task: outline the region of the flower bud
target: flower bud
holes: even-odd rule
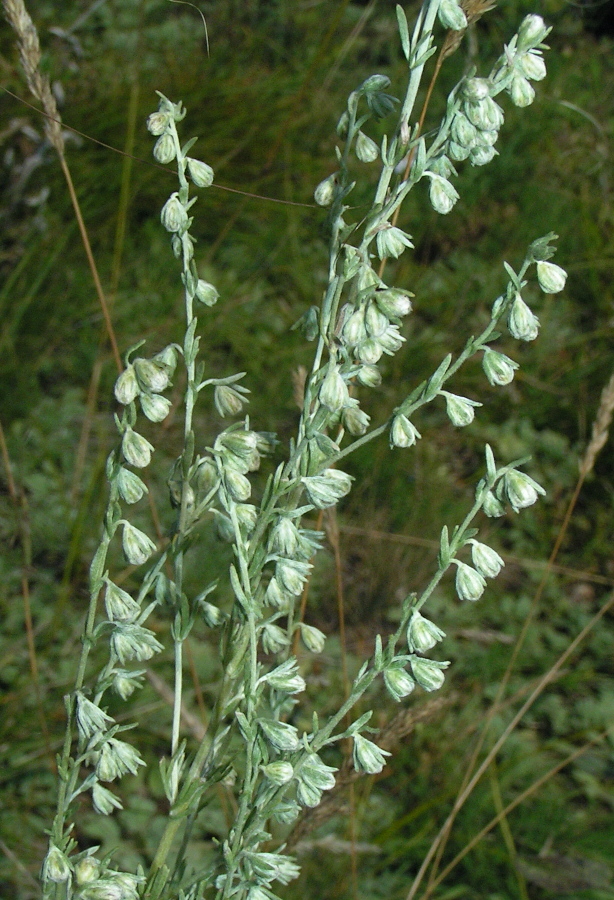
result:
[[[127,522],[125,522],[123,527],[122,544],[125,556],[129,564],[138,566],[146,562],[156,550],[156,546],[152,540],[144,533],[134,527]]]
[[[532,341],[537,337],[539,328],[539,320],[531,311],[518,292],[516,293],[515,298],[512,304],[508,318],[508,327],[511,334],[515,339],[526,341]]]
[[[479,144],[471,149],[468,157],[472,166],[480,166],[488,164],[497,154],[495,148],[489,145]]]
[[[138,468],[143,468],[149,465],[154,447],[141,435],[136,432],[129,426],[125,432],[122,439],[122,452],[127,462]]]
[[[320,509],[329,507],[334,505],[351,490],[352,479],[348,474],[336,469],[328,468],[320,475],[300,478],[304,487],[309,500],[315,507]]]
[[[501,386],[509,384],[514,379],[514,371],[519,368],[519,364],[504,354],[487,347],[485,349],[482,364],[484,371],[489,382],[493,386]]]
[[[411,240],[411,236],[407,234],[395,226],[386,223],[382,229],[377,233],[376,240],[377,252],[380,259],[384,259],[390,257],[397,258],[403,253],[406,248],[413,248],[414,246]]]
[[[519,108],[523,108],[532,104],[535,98],[535,90],[527,79],[518,73],[514,73],[508,90],[513,103]]]
[[[262,631],[262,645],[265,653],[274,654],[279,652],[288,646],[289,641],[285,632],[278,626],[267,622]]]
[[[198,279],[198,280],[195,292],[195,298],[207,306],[212,307],[217,301],[220,295],[214,285],[202,279]]]
[[[370,417],[357,406],[350,406],[344,409],[342,415],[342,425],[352,436],[361,436],[365,434],[368,428]]]
[[[292,752],[297,750],[299,745],[297,729],[293,726],[286,723],[274,720],[258,719],[258,724],[268,742],[279,752]]]
[[[470,148],[461,145],[452,140],[450,140],[447,145],[447,152],[452,160],[458,162],[466,160],[470,153]]]
[[[448,214],[452,209],[459,198],[459,194],[450,181],[439,176],[431,176],[431,181],[429,195],[431,203],[435,211],[441,214]]]
[[[362,772],[369,774],[377,774],[381,772],[386,763],[386,757],[391,755],[390,752],[383,750],[374,743],[358,734],[353,735],[353,763],[356,770]]]
[[[122,466],[119,470],[117,477],[117,485],[120,496],[126,503],[131,504],[138,502],[148,491],[148,489],[144,482],[134,473]]]
[[[413,691],[415,687],[415,682],[405,669],[399,666],[391,666],[384,670],[384,681],[387,689],[394,700],[398,702]]]
[[[465,101],[463,108],[465,114],[471,123],[477,128],[482,131],[498,131],[501,127],[504,121],[503,112],[500,106],[489,96],[478,102]]]
[[[451,127],[451,135],[455,142],[464,147],[471,148],[477,139],[478,132],[477,128],[473,125],[463,113],[459,111],[454,117]],[[487,90],[485,96],[489,95]]]
[[[171,116],[166,112],[157,111],[151,114],[150,115],[147,120],[146,127],[152,135],[157,136],[164,134],[168,127],[171,121]]]
[[[355,149],[356,155],[359,160],[363,162],[368,163],[375,161],[379,155],[379,148],[375,142],[361,131],[359,131],[356,142]]]
[[[143,412],[147,419],[155,423],[162,422],[169,414],[172,405],[170,400],[157,394],[149,394],[143,393],[140,397],[140,401]]]
[[[230,385],[217,385],[214,391],[214,401],[217,411],[222,417],[238,415],[242,410],[244,404],[248,402],[247,398]]]
[[[413,657],[411,663],[411,667],[413,675],[417,683],[425,690],[430,692],[439,689],[443,684],[445,677],[442,670],[449,666],[449,662],[431,660],[420,657]]]
[[[284,592],[280,586],[279,582],[274,575],[270,580],[265,593],[265,600],[266,604],[282,610],[288,608],[290,596]]]
[[[134,368],[132,365],[128,365],[124,371],[120,375],[116,381],[114,391],[117,401],[124,405],[128,405],[138,396],[139,388]]]
[[[353,312],[346,321],[343,330],[343,336],[348,345],[352,347],[367,339],[367,334],[365,324],[365,311],[362,307]]]
[[[272,530],[270,544],[272,551],[286,557],[294,557],[300,542],[300,534],[294,522],[287,516],[280,516]]]
[[[275,577],[281,588],[293,596],[297,596],[302,592],[304,584],[309,574],[311,568],[311,564],[287,558],[277,558]]]
[[[314,197],[315,201],[319,206],[326,207],[330,206],[333,200],[337,179],[337,173],[334,173],[319,183],[314,192]]]
[[[383,351],[389,355],[392,355],[399,350],[402,345],[405,341],[405,339],[400,333],[397,324],[390,324],[387,328],[385,332],[381,335],[377,339],[381,346]]]
[[[375,303],[369,301],[365,314],[365,325],[367,332],[370,337],[377,338],[384,334],[389,326],[389,319],[380,311]]]
[[[407,632],[407,640],[410,651],[424,652],[432,648],[441,640],[445,637],[445,633],[432,622],[421,615],[420,611],[414,610],[410,619]]]
[[[319,396],[320,402],[332,412],[337,412],[344,408],[349,402],[349,395],[347,386],[336,365],[329,365],[327,373],[319,389]]]
[[[539,283],[541,288],[545,293],[550,294],[558,293],[564,289],[567,277],[566,271],[561,267],[555,264],[540,260],[537,264],[537,274]]]
[[[485,496],[482,506],[483,510],[487,517],[491,518],[500,517],[505,514],[505,509],[501,502],[497,498],[492,491],[488,491]]]
[[[372,367],[380,360],[383,353],[383,347],[377,339],[369,338],[357,345],[356,353],[362,364]]]
[[[282,761],[276,761],[264,766],[261,766],[261,770],[267,779],[276,785],[280,786],[288,783],[292,779],[294,772],[292,765],[288,762]]]
[[[248,478],[244,475],[232,468],[228,467],[224,474],[224,481],[227,489],[230,495],[235,502],[245,502],[251,495],[251,484]]]
[[[214,171],[208,164],[188,156],[187,161],[187,166],[190,177],[195,186],[202,188],[210,187],[213,182],[214,178]]]
[[[374,300],[385,317],[390,318],[400,318],[406,316],[411,312],[412,306],[410,296],[414,296],[409,292],[394,288],[390,288],[385,290],[376,292],[374,296]]]
[[[75,869],[75,879],[77,884],[81,886],[97,880],[99,874],[100,864],[99,860],[92,856],[88,856],[76,862]]]
[[[219,475],[216,465],[210,457],[206,457],[198,461],[194,482],[197,491],[205,495],[209,494],[219,483]]]
[[[541,43],[545,38],[550,30],[545,24],[541,16],[534,14],[530,14],[524,18],[519,29],[517,45],[519,50],[523,51],[534,47]]]
[[[535,81],[539,81],[545,78],[547,73],[545,61],[539,51],[531,51],[518,57],[517,62],[522,74],[527,78]]]
[[[301,639],[306,648],[311,652],[316,653],[321,653],[324,648],[326,637],[323,632],[315,627],[301,622],[299,626]]]
[[[383,380],[380,372],[375,365],[363,365],[357,373],[357,380],[364,386],[373,388],[379,386]]]
[[[439,392],[445,397],[446,403],[446,410],[449,418],[453,425],[457,427],[464,427],[473,422],[475,415],[474,408],[482,406],[479,402],[444,391]]]
[[[156,364],[153,360],[138,358],[134,362],[134,369],[140,388],[156,393],[163,391],[170,385],[170,376],[167,368]]]
[[[342,113],[336,127],[336,131],[339,137],[343,140],[347,138],[349,123],[349,116],[347,110]]]
[[[294,657],[291,657],[285,661],[266,675],[260,680],[264,681],[276,691],[284,692],[290,694],[295,694],[303,692],[306,687],[305,681],[299,673],[297,661]]]
[[[169,164],[176,156],[175,144],[172,136],[168,133],[163,133],[158,139],[154,146],[153,153],[155,159],[162,164]]]
[[[407,417],[403,414],[397,414],[393,420],[390,433],[390,443],[391,447],[407,448],[413,446],[421,436],[415,427]]]
[[[441,0],[438,10],[438,16],[441,23],[444,28],[456,31],[461,31],[467,27],[467,20],[466,16],[457,0]]]
[[[486,78],[472,77],[467,79],[463,82],[462,89],[462,93],[465,99],[473,103],[478,103],[486,99],[490,94],[490,84]]]
[[[60,851],[58,847],[51,845],[48,853],[43,864],[42,873],[43,882],[47,881],[51,881],[55,883],[62,883],[70,880],[71,876],[71,866],[65,854]]]
[[[497,576],[504,565],[504,561],[498,553],[488,546],[475,540],[472,540],[472,561],[475,567],[480,574],[485,577],[493,578]]]
[[[526,474],[517,470],[512,470],[507,472],[503,479],[499,484],[497,492],[501,499],[507,499],[515,512],[532,505],[538,500],[538,494],[546,495],[544,488]]]
[[[144,674],[144,670],[133,671],[123,670],[116,670],[113,674],[113,690],[124,700],[128,699],[134,692],[138,688],[142,687],[142,680],[141,676]]]
[[[108,731],[109,724],[115,721],[94,703],[86,698],[79,690],[76,695],[76,717],[78,730],[81,740],[86,741],[97,735],[100,735]]]
[[[172,233],[179,232],[186,228],[188,220],[188,215],[176,192],[174,192],[167,201],[163,207],[161,213],[161,220],[162,224],[166,230]]]
[[[96,812],[102,815],[110,815],[116,809],[123,809],[123,806],[119,798],[106,788],[97,782],[92,789],[92,799],[94,808]]]
[[[457,567],[455,583],[457,594],[460,600],[467,600],[473,602],[477,601],[482,595],[486,586],[486,582],[483,576],[472,567],[464,563],[454,560]]]
[[[106,586],[105,597],[105,607],[109,621],[131,622],[135,620],[140,612],[140,605],[128,593],[112,582],[108,581]]]

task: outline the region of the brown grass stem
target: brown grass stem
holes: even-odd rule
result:
[[[477,770],[457,797],[452,810],[430,847],[424,859],[405,900],[413,900],[428,868],[441,842],[447,834],[456,816],[491,763],[512,732],[528,710],[538,698],[580,643],[611,607],[614,603],[614,592],[607,601],[570,644],[553,665],[544,675],[528,698],[487,754]],[[435,882],[433,882],[421,899],[426,900],[434,888]]]
[[[611,727],[595,738],[578,748],[559,763],[534,782],[494,817],[479,833],[475,835],[444,869],[433,883],[430,890],[421,896],[420,900],[425,900],[430,894],[432,889],[435,889],[475,846],[514,809],[535,792],[554,776],[593,746],[603,740],[612,729]]]

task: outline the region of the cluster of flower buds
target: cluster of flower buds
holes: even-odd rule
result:
[[[118,402],[125,406],[131,404],[138,398],[143,412],[150,421],[158,423],[164,420],[170,411],[171,402],[160,394],[169,387],[177,364],[177,350],[175,345],[170,345],[150,359],[138,358],[128,364],[117,380],[115,386],[115,395]],[[139,441],[134,444],[129,462],[138,467],[143,467],[149,464],[151,451],[142,453],[139,447]]]
[[[370,267],[362,266],[358,274],[358,300],[353,307],[346,306],[341,313],[343,324],[342,336],[344,344],[364,367],[368,367],[365,371],[358,374],[359,381],[364,384],[379,384],[378,376],[373,377],[372,369],[379,361],[383,354],[392,355],[398,351],[405,340],[399,330],[402,318],[409,314],[412,308],[411,302],[412,292],[387,287]],[[399,255],[389,253],[390,246],[380,248],[384,255]],[[394,229],[379,232],[376,240],[382,235],[389,235]]]
[[[175,104],[160,94],[159,110],[147,117],[147,127],[151,134],[158,137],[153,152],[155,159],[162,164],[168,164],[177,158],[178,140],[176,135],[175,124],[183,119],[185,115],[185,110],[181,103]],[[210,166],[194,158],[186,157],[187,170],[194,184],[198,187],[208,187],[213,183],[214,173]],[[167,203],[167,220],[169,225],[176,224],[173,216],[176,214],[182,220],[178,227],[170,227],[166,224],[163,211],[163,222],[169,231],[179,231],[188,219],[183,220],[183,215],[176,207],[172,212]],[[173,207],[177,205],[171,202],[178,195],[174,195],[169,202]]]
[[[516,106],[521,107],[529,106],[535,98],[535,90],[530,82],[543,80],[546,75],[546,67],[541,50],[544,41],[551,29],[547,27],[540,16],[532,14],[525,17],[518,32],[506,47],[491,76],[493,83],[496,87],[505,89]]]
[[[475,602],[481,597],[486,587],[486,578],[493,578],[497,576],[504,564],[503,560],[498,553],[486,545],[474,539],[470,539],[473,567],[456,559],[451,560],[457,567],[455,583],[458,599]]]
[[[42,877],[43,883],[51,882],[55,884],[71,885],[70,895],[77,900],[138,900],[140,893],[139,889],[145,880],[143,876],[120,872],[111,869],[93,856],[93,848],[75,855],[70,858],[52,843],[42,867]]]
[[[503,123],[503,111],[493,98],[494,88],[489,78],[469,77],[462,83],[460,91],[462,102],[452,121],[450,128],[450,137],[447,143],[447,153],[452,160],[459,162],[468,159],[473,166],[485,165],[493,159],[496,154],[495,146],[499,130]]]

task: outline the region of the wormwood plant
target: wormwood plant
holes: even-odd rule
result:
[[[544,489],[520,469],[526,459],[498,465],[488,445],[473,505],[451,532],[443,526],[436,571],[422,592],[404,599],[397,630],[385,639],[379,635],[337,712],[322,723],[315,712],[310,730],[300,733],[292,721],[306,685],[292,650],[297,632],[309,652],[322,652],[324,633],[299,619],[296,606],[324,537],[303,522],[311,512],[335,506],[352,488],[352,477],[343,470],[343,461],[360,446],[386,434],[393,448],[410,449],[422,437],[416,424],[423,405],[443,402],[453,426],[469,426],[480,403],[449,390],[461,365],[478,354],[490,385],[509,385],[519,365],[495,348],[503,326],[519,341],[535,340],[540,323],[521,295],[534,266],[543,292],[562,291],[566,272],[552,262],[554,234],[533,241],[518,272],[506,263],[507,287],[492,305],[490,320],[480,335],[470,337],[456,360],[449,353],[430,377],[413,388],[375,428],[360,404],[361,391],[381,384],[380,359],[403,348],[402,321],[411,312],[411,291],[384,283],[385,262],[413,247],[411,235],[395,224],[403,201],[417,184],[426,179],[431,206],[447,215],[458,200],[455,163],[483,166],[492,160],[505,113],[494,98],[507,93],[516,106],[529,106],[535,94],[532,84],[547,74],[542,53],[549,30],[538,15],[528,15],[486,78],[470,70],[450,92],[442,122],[426,134],[415,120],[415,104],[427,61],[434,54],[437,20],[444,28],[438,64],[454,50],[469,22],[489,8],[487,3],[425,0],[411,36],[403,8],[396,6],[400,38],[409,78],[402,102],[388,93],[389,78],[373,74],[351,93],[338,124],[337,169],[315,188],[315,202],[327,210],[329,245],[328,283],[319,306],[312,306],[297,324],[315,347],[295,437],[282,449],[273,434],[256,430],[243,410],[248,400],[243,373],[211,376],[199,356],[198,329],[219,297],[216,288],[199,276],[192,227],[192,186],[205,189],[213,183],[213,169],[190,154],[196,139],[182,143],[178,130],[186,110],[163,96],[147,122],[157,162],[177,166],[178,188],[165,203],[160,217],[180,266],[185,298],[185,334],[152,357],[138,356],[142,342],[129,350],[114,393],[123,411],[115,417],[119,439],[107,462],[109,493],[100,544],[90,568],[90,597],[74,691],[66,699],[68,722],[60,759],[58,804],[42,874],[46,899],[117,900],[203,897],[274,900],[274,883],[289,884],[300,870],[284,849],[283,838],[303,808],[316,807],[335,783],[335,768],[322,760],[322,750],[351,738],[354,766],[359,772],[380,773],[389,754],[375,743],[370,711],[352,720],[353,709],[379,677],[399,703],[418,688],[428,692],[441,688],[448,663],[429,656],[445,633],[422,612],[435,587],[452,569],[459,600],[476,602],[504,564],[498,553],[477,539],[479,515],[497,517],[532,505]],[[125,873],[91,848],[80,852],[71,821],[76,799],[86,794],[97,813],[108,817],[122,806],[111,785],[146,764],[130,739],[130,725],[120,725],[108,712],[108,694],[127,700],[143,684],[143,665],[164,648],[146,622],[155,608],[170,615],[175,671],[172,731],[168,755],[159,765],[168,805],[168,821],[148,872]],[[149,467],[155,447],[139,432],[139,418],[162,423],[172,408],[165,393],[178,366],[184,367],[183,448],[167,479],[176,522],[163,549],[130,521],[131,510],[148,491],[138,472]],[[222,675],[207,733],[197,747],[181,736],[183,645],[198,618],[217,633]],[[186,864],[186,850],[196,819],[220,781],[235,791],[237,812],[213,864],[192,870]],[[234,600],[228,611],[215,604],[217,583],[203,584],[195,597],[184,588],[186,561],[199,557],[199,525],[210,518],[233,551],[227,576]],[[193,429],[194,409],[201,396],[224,418],[235,419],[207,448]],[[128,564],[143,568],[138,591],[131,595],[115,582],[106,562],[112,541],[120,541]],[[380,166],[368,212],[352,209],[347,202],[355,186],[355,160]],[[367,133],[369,121],[396,113],[396,122],[378,145]],[[108,644],[108,660],[99,672],[88,665],[93,646]],[[254,480],[264,457],[282,457],[260,485]]]

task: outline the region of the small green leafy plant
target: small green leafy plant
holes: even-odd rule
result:
[[[443,402],[454,427],[470,425],[481,403],[449,391],[460,366],[478,354],[490,385],[509,385],[519,365],[494,346],[503,325],[520,342],[536,339],[540,322],[521,296],[534,265],[541,290],[552,294],[563,290],[566,273],[552,262],[554,234],[533,241],[518,272],[505,263],[508,280],[481,335],[469,337],[456,360],[450,354],[374,428],[360,404],[361,391],[381,384],[380,360],[404,347],[403,320],[412,310],[411,292],[384,282],[385,263],[413,246],[411,235],[395,224],[404,199],[424,179],[433,209],[447,215],[460,197],[454,184],[457,162],[481,166],[493,161],[504,114],[495,98],[505,92],[516,106],[529,106],[535,95],[532,83],[546,76],[542,51],[549,30],[539,16],[527,15],[487,78],[469,71],[451,91],[440,125],[423,135],[413,113],[427,62],[436,51],[434,32],[438,21],[446,31],[441,50],[453,50],[477,7],[457,0],[425,0],[411,35],[403,9],[396,6],[400,38],[409,78],[402,102],[388,93],[389,78],[372,74],[351,94],[337,127],[336,170],[315,188],[315,202],[326,210],[329,239],[328,281],[320,305],[311,307],[296,324],[315,346],[295,437],[282,449],[274,434],[258,431],[243,413],[248,400],[244,373],[210,376],[199,356],[199,327],[219,297],[216,287],[199,276],[193,235],[191,187],[208,188],[215,178],[211,167],[190,155],[195,139],[183,144],[177,131],[186,110],[163,96],[147,122],[158,163],[176,165],[179,183],[160,214],[180,268],[185,297],[185,337],[151,357],[138,356],[142,343],[126,353],[124,370],[116,382],[118,444],[106,463],[109,493],[101,540],[90,569],[90,599],[74,690],[66,699],[68,722],[59,764],[58,804],[42,875],[46,899],[115,900],[203,897],[274,900],[275,883],[286,885],[298,875],[299,865],[283,851],[283,836],[304,808],[314,808],[335,784],[335,770],[320,753],[351,738],[356,771],[380,773],[389,754],[376,744],[370,711],[352,720],[353,709],[379,677],[399,703],[417,688],[433,692],[442,686],[449,662],[428,657],[445,633],[422,612],[436,585],[453,569],[459,600],[476,602],[504,564],[498,553],[478,539],[475,523],[482,512],[491,518],[532,505],[544,491],[520,468],[527,460],[498,465],[489,446],[473,504],[460,524],[442,529],[437,569],[423,591],[405,598],[394,634],[378,638],[336,713],[301,733],[292,722],[306,685],[293,649],[297,634],[309,652],[321,653],[326,635],[300,618],[296,608],[324,535],[304,524],[310,513],[334,506],[350,492],[353,483],[342,462],[361,445],[387,434],[392,447],[409,449],[422,437],[416,424],[423,405]],[[109,715],[108,694],[127,700],[143,683],[143,666],[164,648],[146,622],[155,608],[170,613],[175,672],[172,730],[168,757],[160,760],[160,775],[168,803],[168,820],[149,870],[126,874],[91,848],[81,852],[72,834],[74,801],[86,794],[97,813],[108,817],[122,806],[111,784],[145,764],[125,725]],[[183,448],[167,479],[176,520],[164,550],[130,520],[130,512],[149,490],[138,473],[149,466],[155,447],[139,432],[139,417],[162,423],[172,410],[166,392],[179,365],[184,368]],[[222,676],[208,729],[199,746],[191,747],[181,733],[183,646],[198,618],[217,633]],[[188,868],[185,851],[197,816],[220,781],[234,790],[237,812],[213,864]],[[214,603],[218,582],[203,584],[194,596],[186,589],[185,565],[199,554],[199,525],[210,518],[233,551],[227,576],[234,600],[229,610]],[[355,160],[380,169],[367,213],[358,217],[346,201],[355,187]],[[107,561],[112,541],[120,541],[128,564],[143,568],[138,591],[129,594],[115,582]],[[203,396],[223,418],[235,418],[206,448],[194,429],[194,409]],[[369,122],[397,113],[396,122],[379,144],[365,132]],[[108,645],[107,661],[99,671],[91,671],[92,647]],[[283,457],[258,485],[255,474],[271,454]]]

